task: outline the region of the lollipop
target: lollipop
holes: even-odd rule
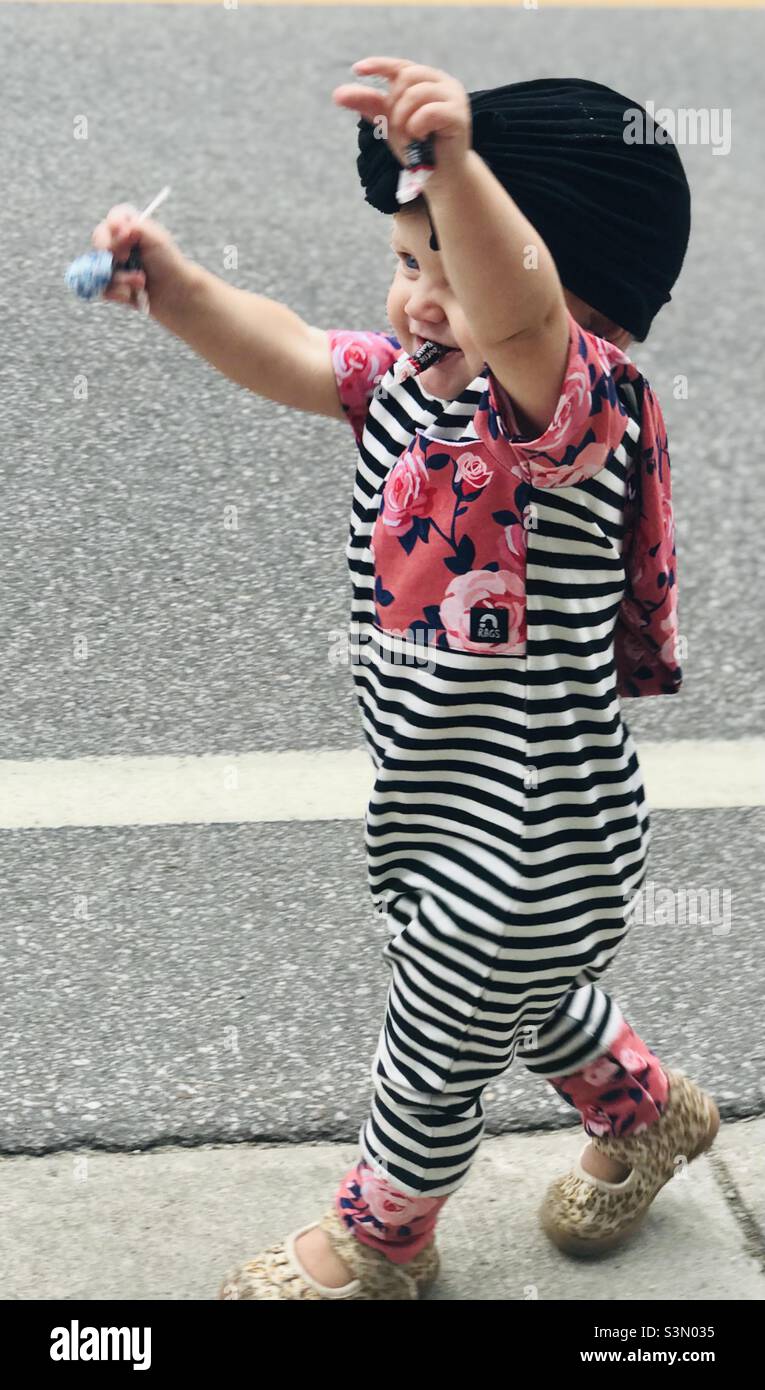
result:
[[[103,250],[91,251],[75,259],[64,274],[68,287],[80,298],[89,301],[100,297],[107,288],[117,270],[143,270],[139,246],[134,244],[126,261],[116,262],[111,252]],[[169,194],[171,187],[165,186],[138,218],[139,222],[150,216]],[[138,303],[140,311],[146,316],[149,312],[149,298],[146,289],[138,291]]]
[[[410,377],[418,375],[423,371],[440,361],[443,357],[454,349],[428,339],[415,353],[399,358],[394,365],[394,380],[398,383],[405,381]]]
[[[406,152],[406,166],[402,169],[398,179],[396,194],[399,203],[407,203],[419,196],[435,167],[434,143],[430,137],[420,141],[413,141],[408,144]]]

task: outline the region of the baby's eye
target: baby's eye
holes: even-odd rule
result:
[[[408,253],[404,253],[398,252],[397,254],[404,267],[409,270],[414,270],[418,269],[418,265],[416,259]],[[413,265],[407,267],[406,263],[408,260],[413,262]]]

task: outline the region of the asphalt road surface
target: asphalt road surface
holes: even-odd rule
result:
[[[758,738],[763,718],[761,383],[764,344],[761,145],[764,15],[756,12],[254,8],[0,5],[3,200],[0,611],[0,759],[30,760],[358,748],[362,738],[349,672],[327,662],[328,634],[346,624],[350,592],[343,554],[355,464],[348,426],[281,408],[232,384],[161,327],[115,305],[82,305],[65,290],[63,272],[113,202],[147,203],[165,183],[173,190],[158,215],[188,255],[239,286],[283,301],[315,326],[386,329],[389,220],[365,204],[355,168],[355,117],[333,106],[330,94],[363,55],[390,52],[450,70],[471,90],[544,75],[587,76],[659,106],[730,109],[732,149],[682,148],[694,198],[691,245],[675,295],[634,357],[658,393],[669,427],[686,679],[681,696],[628,703],[624,713],[637,742]],[[379,925],[367,894],[360,820],[249,824],[0,828],[0,1152],[37,1153],[79,1145],[139,1149],[163,1142],[355,1139],[370,1096],[369,1070],[388,986]],[[727,1117],[765,1109],[762,930],[764,810],[756,806],[656,810],[650,876],[659,883],[731,890],[731,932],[715,936],[708,926],[646,925],[633,930],[603,982],[659,1056],[714,1091]],[[487,1097],[488,1133],[570,1123],[569,1109],[516,1064]],[[88,636],[88,661],[72,655],[78,633]],[[225,531],[220,517],[236,505],[239,530]],[[678,376],[688,378],[688,400],[672,394]]]

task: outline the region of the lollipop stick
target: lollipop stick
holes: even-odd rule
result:
[[[149,217],[166,198],[169,194],[170,190],[170,186],[165,186],[140,215],[138,219],[140,221],[147,217]]]
[[[170,186],[165,186],[138,217],[139,222],[152,215],[152,214],[166,198],[170,191]],[[150,305],[148,293],[144,287],[136,292],[137,306],[139,310],[144,316],[148,316],[150,312]]]

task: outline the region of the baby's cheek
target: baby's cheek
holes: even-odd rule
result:
[[[468,323],[463,320],[458,322],[456,330],[458,334],[461,332],[460,341],[467,357],[474,359],[482,356],[480,349],[471,334]]]
[[[389,321],[397,337],[401,340],[400,334],[407,331],[406,315],[403,310],[403,307],[398,296],[391,294],[388,298],[386,308]]]

